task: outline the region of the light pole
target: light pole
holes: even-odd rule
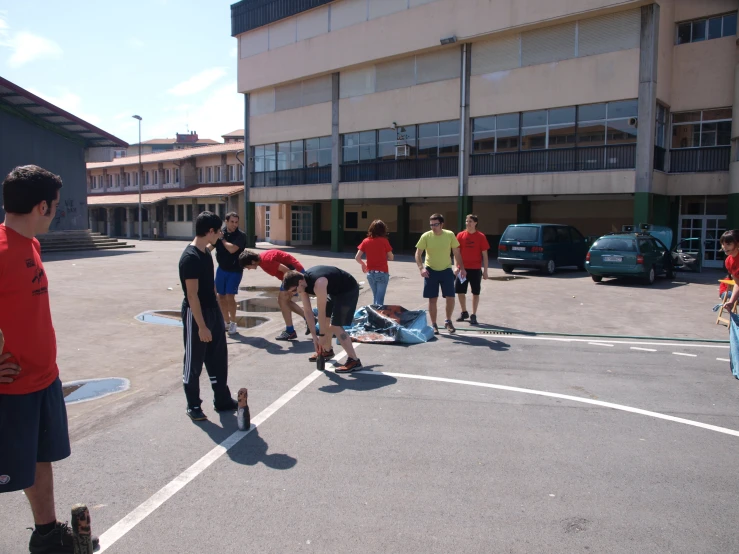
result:
[[[133,118],[138,120],[139,141],[138,148],[139,165],[138,188],[138,230],[139,240],[142,240],[142,201],[141,197],[142,193],[142,182],[143,174],[141,158],[141,124],[142,118],[138,115],[132,115]]]

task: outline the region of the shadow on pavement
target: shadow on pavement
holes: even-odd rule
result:
[[[447,335],[444,338],[453,340],[455,344],[464,344],[472,346],[478,346],[487,347],[494,351],[504,352],[510,350],[510,345],[499,340],[482,338],[482,337],[465,336],[465,335],[456,334],[451,336]]]
[[[339,393],[349,390],[360,392],[375,390],[397,383],[397,379],[390,376],[379,374],[373,375],[370,373],[359,373],[340,375],[330,371],[326,371],[325,374],[333,383],[319,388],[319,391],[332,394]],[[374,365],[370,366],[363,366],[361,371],[370,371],[374,368],[383,366]]]
[[[138,250],[135,248],[128,248],[124,249],[98,250],[83,251],[55,252],[44,253],[42,248],[42,254],[44,262],[49,261],[58,261],[97,258],[111,257],[130,254],[137,254],[147,252],[144,250]]]
[[[270,354],[309,354],[313,353],[315,349],[312,341],[305,340],[299,341],[286,341],[282,343],[272,342],[262,337],[244,336],[237,334],[228,336],[232,341],[264,350]]]
[[[616,278],[605,278],[599,283],[592,283],[596,286],[627,287],[630,288],[634,287],[645,288],[650,288],[660,290],[666,290],[686,286],[690,283],[680,280],[680,275],[673,280],[667,279],[659,276],[652,285],[647,285],[634,278],[628,278],[624,277]],[[718,283],[716,283],[716,288],[718,291]]]

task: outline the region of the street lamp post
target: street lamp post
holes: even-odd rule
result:
[[[142,240],[142,186],[143,172],[141,158],[141,124],[142,118],[138,115],[132,115],[133,118],[138,120],[139,141],[138,148],[139,165],[138,192],[138,230],[139,240]]]

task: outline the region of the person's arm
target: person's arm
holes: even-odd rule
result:
[[[489,261],[488,252],[489,251],[485,250],[482,252],[483,266],[483,279],[487,280],[488,278],[488,273]]]
[[[417,248],[415,254],[415,260],[419,270],[422,277],[426,278],[429,276],[428,272],[425,267],[422,258],[422,254],[423,250]]]
[[[12,357],[12,353],[6,353],[0,356],[0,384],[7,384],[12,383],[20,371],[21,369],[17,364],[7,361]],[[4,335],[0,329],[0,354],[4,347]]]
[[[724,305],[724,309],[732,310],[735,305],[739,299],[739,275],[733,275],[730,277],[734,280],[735,284],[733,288],[729,299]]]
[[[307,326],[311,333],[312,338],[317,352],[319,343],[316,328],[316,322],[311,303],[309,294],[305,291],[300,294],[303,306],[304,314]]]
[[[355,256],[355,260],[359,263],[362,269],[363,273],[367,273],[368,269],[366,264],[362,259],[363,252],[361,250],[357,250],[357,252]]]
[[[330,350],[331,346],[331,340],[330,323],[326,311],[328,296],[327,289],[328,281],[325,277],[321,277],[316,282],[314,286],[314,291],[316,296],[316,300],[318,313],[318,321],[321,333],[324,336],[319,337],[319,342],[323,349],[324,350]]]
[[[284,276],[287,272],[291,271],[291,268],[288,267],[283,264],[279,264],[278,268],[279,270],[283,275]]]
[[[240,247],[237,245],[229,242],[224,239],[220,239],[220,241],[224,247],[230,254],[234,254],[240,250]]]
[[[388,248],[387,255],[387,260],[389,261],[393,261],[394,259],[394,254],[390,245],[389,240],[387,243]]]
[[[193,317],[198,326],[199,333],[199,337],[202,342],[212,342],[212,335],[205,322],[202,313],[201,305],[198,296],[199,284],[197,279],[186,279],[185,282],[188,302],[193,315]]]
[[[466,278],[466,272],[461,255],[460,248],[457,246],[452,249],[453,254],[458,268],[458,275],[462,278]]]

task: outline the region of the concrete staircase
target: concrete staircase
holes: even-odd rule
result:
[[[54,252],[87,251],[85,250],[108,250],[128,248],[132,248],[136,245],[129,245],[116,239],[98,233],[94,233],[89,230],[75,230],[73,231],[56,231],[37,237],[42,247],[42,254]]]

